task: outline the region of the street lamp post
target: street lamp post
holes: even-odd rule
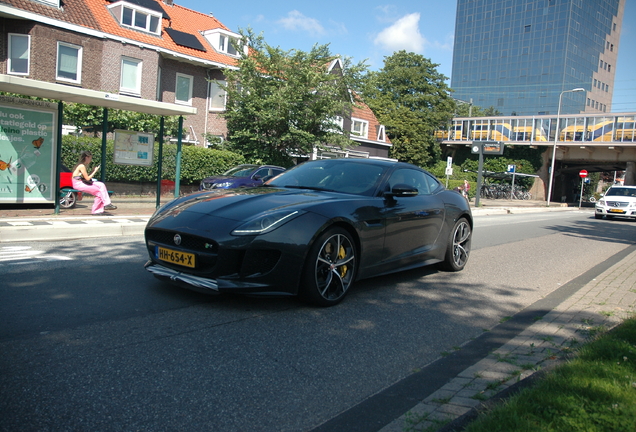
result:
[[[551,199],[553,186],[555,165],[556,152],[557,146],[558,135],[559,133],[558,128],[559,124],[561,107],[562,97],[564,93],[573,92],[582,92],[586,90],[583,88],[577,88],[569,90],[565,90],[560,93],[559,100],[556,122],[555,129],[555,133],[553,149],[551,164],[550,173],[548,194],[547,201],[547,205],[549,208]]]

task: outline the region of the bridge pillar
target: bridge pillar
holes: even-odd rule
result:
[[[624,181],[624,185],[636,185],[636,162],[626,162],[626,167]]]

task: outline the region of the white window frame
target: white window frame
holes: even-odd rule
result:
[[[208,106],[209,111],[214,112],[220,112],[226,110],[227,100],[227,91],[220,88],[219,83],[227,86],[227,82],[223,80],[215,80],[209,82],[209,90],[210,100]],[[223,107],[215,106],[213,104],[214,98],[217,97],[221,98],[221,95],[223,98]],[[213,92],[213,88],[217,88],[217,92]]]
[[[84,47],[64,42],[58,41],[57,45],[56,68],[56,80],[74,83],[81,83],[82,62],[83,54],[83,48]],[[74,79],[66,77],[60,75],[60,47],[65,47],[77,50],[77,54],[76,61],[77,59],[76,72],[76,78]]]
[[[120,2],[117,2],[108,6],[109,9],[120,7],[118,20],[121,26],[124,27],[142,31],[158,35],[161,33],[162,25],[162,15],[154,11],[124,1]],[[137,25],[137,14],[142,14],[146,16],[144,26]],[[126,10],[132,11],[131,22],[129,23],[124,23],[124,14]],[[153,31],[151,24],[153,23],[152,18],[155,18],[156,27]]]
[[[380,125],[378,129],[377,141],[385,142],[386,140],[386,136],[385,127],[384,125]]]
[[[351,118],[351,133],[352,135],[364,138],[368,138],[369,124],[369,122],[365,120],[355,118]],[[363,130],[359,132],[357,131],[356,130],[356,124],[360,124],[361,125]]]
[[[141,94],[141,88],[142,68],[143,64],[142,60],[136,59],[129,57],[123,56],[121,57],[120,76],[120,93],[130,94],[138,96],[142,95]],[[124,68],[125,62],[134,63],[136,66],[136,88],[124,87]]]
[[[193,83],[193,76],[180,73],[176,73],[175,84],[175,104],[181,104],[190,106],[192,105]],[[177,91],[179,87],[179,83],[180,79],[184,79],[188,81],[188,95],[187,100],[179,99],[177,97],[178,93]]]
[[[9,33],[8,36],[8,55],[7,74],[14,75],[18,75],[25,76],[29,75],[30,71],[30,57],[31,39],[30,35],[25,34]],[[26,72],[18,71],[19,72],[11,71],[13,65],[13,61],[14,59],[12,51],[12,38],[27,38],[27,61]]]
[[[203,32],[203,35],[210,44],[219,52],[235,58],[240,57],[240,52],[232,46],[232,41],[236,42],[240,40],[241,36],[240,34],[234,33],[221,29],[215,29]],[[244,48],[245,53],[247,53],[247,45]]]
[[[344,118],[341,116],[336,116],[329,119],[329,125],[326,130],[333,133],[341,133],[344,129]],[[334,126],[336,127],[331,127]]]

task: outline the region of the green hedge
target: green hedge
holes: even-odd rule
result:
[[[226,150],[220,150],[191,146],[182,146],[180,182],[184,184],[193,184],[208,176],[220,174],[232,167],[246,162],[243,156]],[[146,167],[131,165],[121,165],[113,163],[113,141],[108,139],[106,150],[106,165],[105,170],[107,182],[152,182],[157,180],[158,154],[158,143],[154,147],[154,165]],[[81,151],[88,150],[93,154],[93,164],[98,165],[101,160],[101,138],[85,137],[79,137],[68,135],[62,138],[62,163],[71,170],[78,162]],[[163,151],[162,179],[174,180],[176,175],[176,158],[177,148],[176,144],[164,144]]]

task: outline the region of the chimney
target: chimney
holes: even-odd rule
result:
[[[163,0],[163,3],[169,6],[173,6],[173,0]]]

